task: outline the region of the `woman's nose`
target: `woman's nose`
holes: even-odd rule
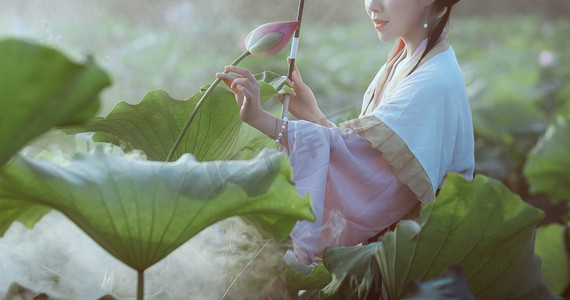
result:
[[[367,11],[371,13],[378,13],[382,11],[382,7],[380,1],[378,0],[365,0],[365,6]]]

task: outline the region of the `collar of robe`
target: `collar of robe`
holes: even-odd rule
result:
[[[446,51],[450,46],[447,36],[446,31],[444,31],[433,48],[427,53],[420,62],[421,54],[427,43],[427,38],[423,41],[409,61],[399,68],[397,74],[392,74],[395,68],[402,59],[407,56],[404,40],[400,39],[397,46],[391,55],[378,79],[374,92],[366,108],[363,113],[369,112],[370,105],[374,109],[383,102],[395,87],[396,88],[400,82],[408,76],[417,63],[419,68],[426,62],[438,54]]]

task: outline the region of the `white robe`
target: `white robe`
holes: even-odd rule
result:
[[[474,140],[471,113],[462,74],[455,57],[454,50],[450,46],[447,50],[434,56],[396,85],[377,107],[364,111],[376,84],[376,77],[364,96],[363,114],[360,118],[343,123],[340,128],[328,128],[304,121],[291,121],[288,127],[289,157],[293,170],[295,183],[300,194],[310,193],[317,222],[313,223],[306,221],[298,223],[291,234],[295,247],[295,253],[300,260],[309,263],[314,258],[320,256],[325,247],[335,245],[355,245],[373,236],[401,219],[420,202],[426,204],[434,199],[436,191],[440,188],[449,172],[459,173],[469,180],[473,178],[474,164]]]

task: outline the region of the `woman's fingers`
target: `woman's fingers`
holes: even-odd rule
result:
[[[216,76],[226,84],[231,89],[235,95],[236,101],[240,108],[240,116],[244,121],[248,120],[252,120],[257,117],[259,112],[263,110],[260,103],[260,84],[248,70],[239,67],[231,66],[225,66],[226,73],[217,73]]]
[[[237,87],[241,86],[247,89],[253,89],[252,82],[248,79],[234,74],[224,73],[217,73],[216,76],[222,80],[231,90],[237,93],[238,93],[242,90]]]
[[[240,67],[234,66],[226,66],[225,69],[226,71],[235,73],[240,75],[243,77],[248,79],[249,80],[257,82],[258,81],[254,78],[253,74],[246,69]]]
[[[216,76],[225,82],[231,82],[237,79],[241,78],[255,82],[257,82],[257,81],[251,73],[245,69],[239,68],[240,73],[235,72],[229,69],[238,68],[236,67],[226,67],[226,68],[229,72],[233,72],[237,74],[227,73],[216,73]],[[241,71],[243,70],[244,72]]]
[[[292,81],[296,83],[302,84],[303,83],[302,80],[301,76],[296,68],[292,73]]]
[[[248,89],[252,89],[252,85],[251,81],[245,78],[241,77],[234,80],[233,81],[230,87],[232,89],[234,89],[239,86],[242,86]]]
[[[296,64],[295,63],[294,68],[292,74],[292,76],[294,80],[299,79],[297,80],[302,81],[302,76],[301,78],[300,72]]]
[[[296,63],[295,65],[294,63],[293,67],[293,71],[292,76],[294,81],[296,81],[295,78],[298,78],[301,82],[302,80],[302,78],[300,74],[299,70]],[[291,59],[288,56],[287,60],[290,65],[290,63]]]
[[[250,98],[253,94],[252,91],[253,87],[252,86],[252,82],[248,79],[237,75],[226,73],[217,73],[216,76],[222,80],[228,87],[234,91],[243,95]]]
[[[254,76],[246,69],[234,66],[226,66],[225,68],[227,72],[233,72],[231,73],[217,73],[216,76],[222,80],[229,87],[233,90],[239,85],[241,85],[249,89],[257,88],[258,83]]]
[[[234,74],[224,73],[216,73],[216,77],[220,79],[230,88],[231,88],[232,83],[235,79],[240,78],[240,77]]]
[[[216,73],[216,77],[223,79],[232,80],[240,77],[235,74],[227,73]]]
[[[251,100],[253,97],[253,95],[251,91],[245,87],[241,85],[238,85],[237,88],[243,95],[245,98]]]

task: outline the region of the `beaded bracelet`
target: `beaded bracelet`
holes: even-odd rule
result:
[[[275,143],[280,149],[281,147],[279,146],[280,142],[280,141],[284,134],[284,132],[287,127],[288,121],[287,117],[286,116],[283,120],[281,128],[278,134],[276,140],[275,138]]]

